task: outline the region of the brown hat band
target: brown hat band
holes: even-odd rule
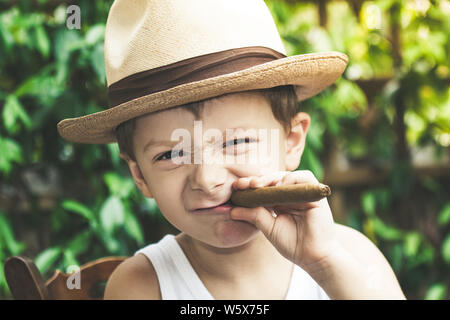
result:
[[[165,90],[183,84],[231,73],[278,59],[286,57],[286,55],[266,47],[255,46],[251,47],[239,48],[212,53],[191,58],[160,67],[136,73],[126,77],[112,84],[108,88],[108,93],[110,108],[139,97]]]

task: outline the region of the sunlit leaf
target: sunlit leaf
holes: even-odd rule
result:
[[[135,185],[132,179],[130,178],[126,178],[119,176],[117,173],[111,172],[104,174],[104,179],[111,193],[119,197],[120,198],[124,198],[128,197],[130,193],[134,190]]]
[[[63,253],[63,264],[69,269],[73,268],[74,266],[78,268],[79,264],[75,256],[75,253],[70,249],[65,249]],[[65,272],[67,273],[71,273],[70,270],[69,272]]]
[[[13,234],[13,230],[9,222],[7,221],[2,212],[0,212],[0,242],[5,243],[5,244],[11,255],[18,255],[25,247],[26,246],[22,243],[17,241],[14,236]]]
[[[378,242],[376,236],[372,219],[368,219],[364,222],[363,227],[363,231],[366,236],[375,244],[379,243]]]
[[[22,150],[20,146],[17,142],[13,140],[8,138],[4,138],[0,136],[0,170],[8,175],[12,167],[12,162],[22,163],[23,161],[22,154]]]
[[[91,64],[95,71],[97,75],[100,82],[104,84],[105,82],[106,84],[106,71],[104,61],[104,47],[103,43],[98,43],[95,47],[91,54]]]
[[[91,45],[92,45],[102,40],[104,36],[105,31],[105,27],[104,24],[96,24],[98,25],[91,26],[87,33],[86,32],[85,38],[86,44]]]
[[[374,229],[376,234],[382,238],[388,240],[398,240],[402,238],[402,232],[394,227],[387,225],[381,220],[378,218],[373,218]]]
[[[40,26],[37,26],[35,30],[36,32],[37,46],[42,55],[46,58],[48,57],[50,50],[50,42],[43,26],[39,25]]]
[[[130,212],[126,212],[128,213],[125,216],[125,225],[124,225],[127,232],[135,239],[138,244],[138,245],[142,245],[144,241],[144,238],[142,230],[140,225],[138,221],[134,215]]]
[[[305,148],[299,168],[299,169],[304,170],[310,170],[315,176],[319,181],[323,179],[323,174],[324,174],[322,165],[319,160],[318,158],[311,149],[312,148]]]
[[[117,143],[111,143],[106,145],[109,151],[110,152],[111,160],[115,166],[118,166],[120,162],[120,151]]]
[[[60,247],[52,247],[45,250],[38,255],[34,260],[35,264],[42,274],[43,273],[47,272],[49,269],[61,255],[62,251]]]
[[[442,251],[442,256],[447,263],[450,263],[450,235],[449,233],[443,242],[442,247],[441,253]]]
[[[410,232],[405,235],[404,244],[404,249],[405,255],[410,256],[414,256],[417,254],[422,238],[420,234],[416,232]]]
[[[447,225],[450,221],[450,203],[448,203],[442,210],[439,214],[438,217],[438,224],[442,226]]]
[[[364,193],[361,200],[362,204],[362,207],[365,213],[371,216],[372,216],[375,214],[376,202],[375,196],[373,192],[368,192]]]
[[[2,113],[3,117],[3,122],[7,131],[11,134],[16,134],[19,128],[15,125],[19,119],[24,123],[27,129],[31,129],[32,123],[30,118],[24,109],[22,105],[15,95],[9,95],[6,99],[5,105]]]
[[[71,251],[74,255],[75,256],[82,253],[86,252],[89,248],[92,234],[91,230],[86,230],[80,233],[71,240],[66,247],[66,249]]]
[[[82,204],[74,200],[66,200],[61,203],[62,207],[66,210],[72,211],[79,214],[85,218],[90,221],[95,219],[95,215],[94,214],[89,208]]]
[[[120,199],[115,196],[109,196],[103,204],[100,210],[100,221],[106,232],[111,233],[118,226],[123,224],[125,218],[123,205]]]
[[[426,300],[440,300],[445,299],[446,294],[447,290],[446,286],[442,283],[435,283],[437,284],[433,284],[427,291],[424,298]]]

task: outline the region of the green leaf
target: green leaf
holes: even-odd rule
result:
[[[109,172],[104,175],[104,180],[109,189],[110,193],[120,198],[127,198],[129,195],[134,189],[135,184],[131,178],[124,178],[119,175],[113,172]]]
[[[143,233],[139,223],[135,216],[130,212],[126,212],[128,213],[125,216],[125,229],[128,233],[131,236],[137,241],[138,245],[142,245],[144,241]]]
[[[443,242],[442,247],[442,251],[441,249],[442,255],[444,259],[447,263],[450,263],[450,234],[448,234]]]
[[[383,221],[376,217],[371,219],[373,219],[373,226],[376,234],[382,238],[388,240],[398,240],[402,238],[402,232],[399,230],[393,227],[386,225]]]
[[[315,176],[319,181],[323,179],[323,168],[318,158],[311,149],[311,148],[306,147],[303,154],[302,160],[300,164],[299,169],[304,170],[310,170]]]
[[[15,104],[17,104],[17,100],[13,95],[12,97],[11,95],[7,97],[3,110],[2,114],[3,118],[3,123],[7,131],[11,134],[15,133],[18,129],[15,125],[16,123]]]
[[[11,33],[8,28],[3,22],[4,19],[1,19],[0,24],[0,36],[3,40],[3,43],[6,50],[8,54],[9,54],[14,44],[14,39]],[[0,17],[3,18],[3,17],[4,16]]]
[[[364,92],[360,89],[356,83],[340,78],[336,89],[333,93],[336,107],[340,108],[342,111],[353,112],[358,113],[366,109],[367,105],[367,101]]]
[[[15,95],[9,95],[6,99],[5,105],[3,111],[3,122],[8,133],[13,134],[18,133],[18,127],[15,122],[20,118],[25,125],[27,129],[31,129],[32,125],[31,120],[28,115],[23,108],[20,102]]]
[[[89,248],[90,244],[90,240],[92,235],[92,231],[91,230],[87,230],[85,231],[80,233],[74,238],[70,241],[66,247],[66,250],[70,250],[73,254],[75,256],[82,253],[86,252]]]
[[[95,47],[93,51],[91,52],[91,56],[90,61],[93,68],[97,75],[99,80],[102,84],[106,84],[106,72],[104,60],[104,47],[103,43],[98,43]]]
[[[370,216],[375,216],[376,202],[375,196],[373,192],[367,192],[363,194],[361,201],[364,212]]]
[[[50,48],[50,42],[43,26],[42,25],[38,25],[35,29],[36,34],[37,46],[42,55],[46,58],[49,56]]]
[[[108,252],[113,253],[115,253],[119,251],[120,245],[118,241],[118,240],[113,237],[108,233],[104,232],[106,233],[102,234],[101,239],[107,248]]]
[[[95,216],[93,212],[88,208],[82,204],[74,200],[67,200],[63,201],[62,206],[65,210],[68,210],[79,214],[88,220],[91,221],[95,220]]]
[[[120,162],[120,151],[117,143],[109,143],[111,144],[107,144],[108,151],[110,152],[111,159],[113,164],[116,166],[118,166]]]
[[[314,121],[317,119],[312,119],[311,124],[308,130],[308,133],[306,137],[307,143],[306,145],[313,149],[313,150],[320,151],[323,149],[323,134],[325,130],[324,125],[319,122],[320,121]]]
[[[108,198],[103,204],[100,210],[100,220],[103,227],[107,233],[111,234],[116,227],[123,224],[125,219],[124,214],[124,210],[123,205],[120,199],[113,195]]]
[[[4,216],[2,212],[0,212],[0,242],[5,243],[11,255],[17,255],[24,249],[25,245],[15,240],[13,233],[13,230],[11,226]]]
[[[102,41],[104,37],[105,29],[105,28],[104,24],[96,24],[98,25],[91,26],[85,36],[85,40],[86,44],[91,45],[96,44],[94,43],[102,42],[101,44],[103,47],[103,43]]]
[[[60,247],[53,247],[45,250],[38,255],[34,260],[37,267],[40,271],[42,273],[46,273],[49,269],[61,255],[62,252]]]
[[[374,229],[373,223],[373,219],[367,219],[363,224],[363,226],[362,226],[364,234],[376,245],[377,243],[377,241]]]
[[[414,256],[417,254],[422,238],[420,234],[416,232],[411,232],[407,233],[404,239],[404,252],[406,256]]]
[[[404,265],[403,261],[404,261],[403,251],[402,247],[400,243],[396,243],[392,248],[390,254],[391,252],[391,256],[390,261],[395,272],[399,273]]]
[[[69,57],[71,52],[79,47],[79,42],[83,42],[80,38],[79,32],[74,30],[70,30],[62,29],[56,34],[55,39],[54,52],[58,62],[58,64],[62,65],[66,63]]]
[[[8,175],[12,167],[12,162],[23,163],[22,154],[22,150],[19,144],[17,144],[14,140],[6,138],[2,138],[0,135],[0,170]]]
[[[447,225],[450,221],[450,203],[449,203],[445,205],[445,206],[439,214],[438,219],[438,224],[441,226]]]
[[[440,300],[445,299],[447,289],[445,285],[442,283],[435,283],[428,289],[425,295],[425,300]]]
[[[68,269],[71,269],[71,267],[76,266],[77,266],[78,268],[79,264],[75,256],[75,254],[72,250],[68,249],[65,249],[63,253],[63,264],[68,267],[66,268]],[[66,272],[66,273],[70,273],[72,272],[70,270],[67,272],[67,269]]]

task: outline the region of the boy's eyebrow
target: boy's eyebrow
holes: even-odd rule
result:
[[[150,139],[146,144],[143,149],[143,153],[146,153],[150,147],[155,145],[170,146],[170,147],[174,146],[180,142],[178,141],[166,140],[156,141],[152,139]],[[249,129],[249,126],[238,126],[240,127],[228,128],[222,131],[224,138],[226,134],[226,130],[230,130],[231,134],[232,133],[238,130],[244,130],[244,131]]]
[[[146,153],[151,146],[156,145],[171,146],[171,147],[179,143],[179,141],[175,141],[167,140],[156,141],[152,139],[150,139],[146,144],[143,149],[143,153]]]

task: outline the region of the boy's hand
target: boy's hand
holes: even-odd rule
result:
[[[261,230],[268,239],[282,255],[302,268],[326,258],[333,250],[337,243],[333,218],[326,197],[318,201],[279,206],[250,208],[236,207],[231,210],[231,218],[238,220],[243,220],[251,223]],[[232,187],[237,190],[268,186],[306,183],[320,183],[310,171],[287,171],[285,172],[276,172],[266,175],[240,178],[233,183]]]

